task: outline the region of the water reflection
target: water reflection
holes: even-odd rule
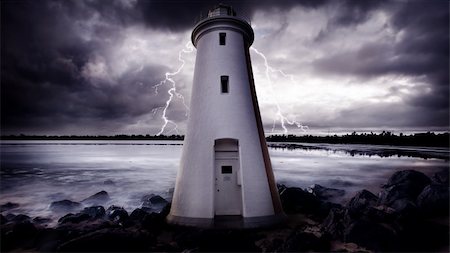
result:
[[[129,211],[140,206],[142,196],[153,193],[170,199],[172,194],[181,154],[182,141],[25,141],[1,142],[0,196],[1,204],[8,202],[20,203],[19,207],[10,211],[16,213],[25,213],[31,216],[57,217],[49,209],[49,204],[53,201],[65,199],[80,201],[97,192],[104,190],[109,193],[111,200],[108,204],[121,205]],[[413,150],[406,148],[389,149],[371,146],[355,145],[340,145],[271,143],[269,149],[276,179],[280,183],[304,188],[316,183],[328,187],[344,189],[347,193],[341,201],[344,201],[356,191],[365,188],[376,193],[383,182],[395,171],[403,169],[416,169],[430,176],[439,169],[448,169],[448,151],[417,148]],[[426,159],[413,155],[404,155],[411,153],[427,153]]]

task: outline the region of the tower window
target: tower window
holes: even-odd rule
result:
[[[229,81],[228,83],[229,77],[227,76],[221,76],[221,92],[224,93],[229,93]]]
[[[226,33],[219,33],[219,39],[220,45],[225,45],[226,41]]]

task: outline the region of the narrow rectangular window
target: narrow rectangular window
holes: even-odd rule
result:
[[[221,76],[221,92],[224,93],[228,93],[229,91],[229,81],[228,83],[229,77],[227,76]]]
[[[220,45],[225,45],[226,41],[226,33],[219,33],[219,39]]]
[[[223,166],[221,167],[222,173],[223,174],[232,174],[232,166]]]

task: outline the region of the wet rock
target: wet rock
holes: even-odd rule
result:
[[[341,207],[341,205],[328,202],[322,201],[316,196],[310,193],[299,188],[294,187],[290,187],[280,186],[280,197],[283,208],[286,213],[300,213],[307,214],[311,218],[315,220],[323,220],[328,214],[331,208]]]
[[[417,203],[419,207],[421,212],[426,214],[443,215],[448,215],[449,209],[449,187],[446,185],[441,185],[433,184],[425,187],[417,198]]]
[[[16,215],[12,213],[8,213],[5,217],[7,220],[12,220],[15,216],[16,218]]]
[[[133,210],[129,217],[131,220],[138,221],[142,221],[142,219],[149,213],[140,208],[136,208],[138,209]]]
[[[280,197],[283,208],[286,213],[310,213],[320,208],[321,202],[316,196],[301,189],[302,188],[290,187],[286,187],[281,190]]]
[[[359,217],[366,213],[369,208],[377,203],[378,199],[378,197],[369,191],[368,191],[364,189],[364,190],[357,192],[355,196],[350,200],[346,206],[348,210],[350,215],[353,217]]]
[[[111,229],[102,229],[85,234],[75,238],[60,245],[57,250],[65,252],[87,252],[85,251],[94,252],[122,252],[143,251],[147,251],[148,244],[154,244],[154,239],[147,234],[140,231],[132,231],[121,229]]]
[[[10,220],[17,223],[24,222],[28,222],[32,219],[29,216],[21,214],[17,215],[14,215]]]
[[[166,206],[170,203],[159,195],[149,194],[151,195],[147,195],[142,198],[143,204],[142,202],[141,208],[150,213],[153,212],[160,213],[164,208]]]
[[[101,191],[83,200],[82,203],[86,204],[87,205],[100,205],[104,204],[110,200],[110,198],[107,192],[105,191]]]
[[[122,207],[114,206],[115,205],[111,206],[106,210],[106,217],[110,220],[118,223],[122,223],[128,219],[129,217],[129,216],[126,210]]]
[[[387,224],[380,223],[369,220],[363,219],[358,219],[360,220],[353,221],[350,225],[346,227],[344,234],[344,242],[352,242],[369,249],[377,251],[389,251],[395,248],[396,237],[397,233],[392,227]]]
[[[0,225],[6,224],[8,221],[5,216],[4,217],[1,213],[0,216]]]
[[[435,184],[440,184],[448,186],[449,184],[449,173],[450,173],[448,168],[446,168],[434,174],[432,178],[433,182],[437,183]]]
[[[322,229],[322,231],[328,234],[334,239],[342,240],[342,239],[344,235],[344,231],[346,226],[346,222],[348,221],[347,211],[345,209],[339,208],[334,208],[332,209],[331,209],[328,215],[324,220],[321,225]]]
[[[67,212],[79,209],[83,206],[80,203],[69,200],[65,199],[67,200],[56,201],[51,203],[50,208],[52,211],[61,212]]]
[[[51,222],[51,219],[50,218],[40,217],[36,217],[34,218],[33,218],[32,222],[35,224],[45,224]]]
[[[307,189],[308,192],[311,193],[316,196],[320,199],[323,200],[327,200],[334,199],[338,197],[341,197],[345,195],[345,191],[340,189],[329,188],[316,184],[314,184],[314,185],[308,188]]]
[[[407,198],[401,198],[403,199],[398,199],[392,202],[391,207],[401,215],[404,217],[412,217],[416,215],[417,213],[417,207],[414,201],[411,200]]]
[[[380,206],[369,207],[365,216],[365,218],[373,221],[380,222],[394,222],[398,218],[398,214],[395,209],[392,208],[387,206],[379,205]]]
[[[90,217],[94,219],[101,218],[106,214],[105,210],[103,206],[93,206],[91,207],[87,207],[82,210],[81,213],[89,215]]]
[[[322,238],[315,235],[311,233],[307,233],[302,231],[296,230],[288,237],[281,247],[279,251],[284,252],[303,252],[307,251],[322,252],[329,250],[330,244],[328,240]]]
[[[62,217],[57,221],[62,224],[67,223],[79,223],[83,221],[89,220],[91,218],[88,214],[84,213],[80,213],[74,214],[70,213]]]
[[[426,176],[423,173],[412,170],[406,170],[404,171],[399,171],[393,174],[389,179],[387,184],[383,186],[384,189],[379,193],[380,197],[378,203],[384,205],[391,206],[396,200],[401,199],[408,199],[414,202],[417,197],[428,184],[432,181]]]
[[[19,204],[11,202],[7,202],[7,203],[1,205],[0,207],[0,211],[3,211],[1,212],[5,211],[19,207]]]

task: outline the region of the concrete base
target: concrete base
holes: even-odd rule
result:
[[[239,229],[256,228],[269,227],[281,224],[286,221],[287,217],[284,213],[275,215],[256,217],[247,217],[227,215],[221,216],[217,216],[213,219],[203,218],[195,218],[175,216],[169,214],[166,219],[168,223],[176,225],[198,227],[203,228],[226,229]]]

